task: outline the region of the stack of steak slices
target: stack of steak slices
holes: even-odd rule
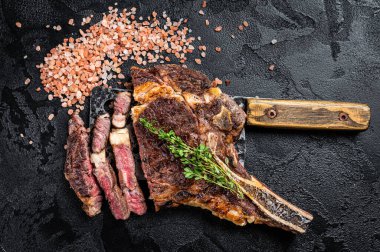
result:
[[[132,108],[132,116],[135,132],[138,142],[143,171],[148,183],[150,195],[154,202],[157,211],[163,207],[173,207],[183,204],[207,209],[220,218],[229,220],[238,225],[245,225],[249,223],[261,223],[291,231],[303,233],[312,219],[311,215],[286,201],[268,189],[265,185],[249,174],[238,161],[237,154],[234,144],[244,125],[246,116],[244,111],[228,96],[222,93],[220,89],[204,75],[196,71],[183,68],[177,65],[161,65],[146,69],[142,69],[135,67],[131,68],[132,81],[134,88],[134,99],[141,104]],[[140,117],[155,122],[155,126],[166,131],[172,130],[189,145],[195,147],[202,143],[207,145],[221,160],[226,160],[229,169],[240,182],[244,189],[245,196],[240,198],[230,191],[204,181],[184,178],[183,167],[179,161],[171,155],[164,142],[151,133],[139,122]]]
[[[132,153],[129,132],[125,126],[127,115],[130,109],[131,95],[127,91],[118,93],[114,102],[114,113],[112,119],[112,133],[111,130],[111,120],[109,114],[105,113],[98,116],[93,127],[92,141],[91,148],[92,151],[90,159],[89,142],[89,136],[79,115],[74,114],[69,123],[69,136],[67,142],[67,155],[65,167],[65,177],[69,181],[72,188],[83,203],[83,208],[87,215],[92,216],[100,213],[102,200],[100,187],[102,189],[107,200],[113,216],[117,219],[126,220],[130,215],[130,211],[140,215],[146,213],[146,206],[143,194],[137,182],[135,174],[135,163]],[[116,174],[110,163],[107,153],[107,147],[109,139],[112,148],[118,173]]]
[[[101,191],[93,174],[93,167],[90,161],[89,136],[84,125],[83,120],[77,115],[73,115],[69,122],[69,135],[67,141],[67,154],[64,172],[65,177],[69,182],[71,187],[82,202],[83,203],[82,208],[88,216],[94,216],[101,212],[102,200]]]

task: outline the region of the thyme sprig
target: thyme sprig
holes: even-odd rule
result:
[[[161,140],[165,141],[166,145],[168,149],[174,157],[179,159],[184,166],[183,174],[187,179],[204,180],[207,182],[214,184],[230,191],[237,195],[238,197],[243,198],[243,193],[238,184],[234,179],[230,171],[221,167],[214,158],[214,154],[211,152],[210,148],[203,144],[201,144],[196,147],[192,147],[188,145],[178,136],[177,136],[173,130],[166,132],[163,130],[155,127],[153,123],[144,118],[140,118],[140,123],[150,132],[155,135]],[[227,163],[228,159],[224,162]]]

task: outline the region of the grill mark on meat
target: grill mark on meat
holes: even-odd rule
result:
[[[118,93],[114,102],[114,113],[112,117],[112,124],[114,128],[111,133],[110,138],[110,142],[112,146],[115,159],[116,167],[118,170],[119,183],[124,197],[131,211],[139,215],[146,213],[147,209],[144,196],[135,176],[135,163],[132,152],[129,132],[127,128],[123,128],[126,122],[127,114],[130,111],[131,95],[128,91]]]
[[[105,148],[108,140],[111,122],[108,114],[98,116],[96,120],[94,126],[93,143],[96,142],[92,146],[91,162],[94,164],[94,174],[96,178],[104,192],[112,213],[115,218],[124,220],[128,218],[130,214],[128,206],[117,183],[116,175],[107,158],[106,157]]]
[[[183,204],[200,207],[211,211],[214,215],[231,221],[239,225],[244,225],[251,222],[261,223],[291,231],[303,233],[313,216],[281,198],[252,176],[237,161],[237,154],[233,144],[244,125],[246,117],[245,113],[229,96],[222,93],[220,89],[207,84],[211,81],[204,81],[205,76],[193,70],[183,70],[180,66],[170,65],[161,65],[148,69],[131,68],[131,72],[135,99],[143,105],[132,108],[132,115],[135,131],[140,148],[140,154],[143,161],[142,168],[147,179],[149,188],[157,210],[165,206],[173,207]],[[149,133],[137,120],[142,117],[155,122],[157,126],[166,130],[172,129],[190,145],[200,142],[210,144],[211,148],[216,150],[216,158],[225,169],[232,171],[240,185],[244,188],[245,195],[244,199],[237,198],[235,195],[224,189],[207,183],[201,180],[188,180],[184,178],[182,165],[170,155],[156,136]],[[227,166],[222,162],[226,158],[233,161]],[[192,134],[192,138],[186,138],[186,134]],[[195,143],[190,139],[196,139]],[[187,118],[191,120],[182,119]]]
[[[90,217],[94,216],[101,212],[102,198],[100,189],[93,174],[93,168],[90,161],[89,144],[89,137],[82,120],[78,115],[74,114],[69,121],[69,135],[67,141],[67,153],[64,172],[66,178],[69,182],[71,187],[75,192],[77,196],[83,203],[82,208],[86,213]]]

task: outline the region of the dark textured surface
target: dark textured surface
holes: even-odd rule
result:
[[[0,0],[0,69],[0,152],[0,251],[265,251],[380,251],[380,201],[379,197],[380,131],[379,125],[380,87],[380,1],[303,1],[299,0],[291,1],[220,1],[210,0],[205,12],[213,27],[219,24],[223,26],[223,32],[215,33],[204,27],[204,18],[197,14],[201,1],[162,1],[144,0],[140,2],[122,1],[138,7],[140,13],[145,15],[155,8],[158,12],[166,9],[173,18],[188,17],[195,36],[200,35],[209,47],[222,46],[222,53],[218,54],[210,50],[202,67],[189,62],[189,67],[202,70],[211,78],[215,77],[231,79],[232,84],[224,90],[233,95],[285,98],[320,99],[368,102],[373,111],[371,125],[367,131],[357,134],[326,132],[304,132],[252,129],[247,129],[247,168],[276,192],[314,214],[315,219],[306,235],[296,235],[258,225],[239,227],[211,216],[208,212],[199,209],[182,207],[154,213],[150,202],[148,213],[142,217],[132,216],[127,222],[115,221],[106,206],[102,214],[92,219],[86,217],[63,175],[65,153],[63,147],[66,140],[68,116],[57,101],[48,101],[45,92],[37,93],[33,90],[39,86],[39,75],[35,65],[40,63],[48,49],[59,43],[66,33],[76,32],[78,28],[66,25],[68,19],[74,17],[77,24],[84,15],[104,12],[108,5],[106,1],[40,0],[31,1]],[[63,24],[63,31],[58,32],[44,28],[46,24]],[[245,19],[251,24],[244,32],[238,32],[237,27]],[[266,69],[271,62],[277,65],[272,73]],[[14,28],[17,20],[23,23],[23,29]],[[27,76],[33,80],[29,86],[23,85]],[[50,113],[57,114],[53,121],[46,120]],[[38,43],[42,50],[39,54],[33,49]],[[269,43],[274,37],[279,41],[275,46]],[[236,35],[235,41],[229,37],[232,32]]]

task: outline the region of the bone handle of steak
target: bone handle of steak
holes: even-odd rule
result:
[[[247,125],[251,125],[263,127],[276,128],[314,129],[315,130],[365,130],[368,128],[370,119],[370,109],[367,104],[331,101],[317,101],[295,100],[282,100],[255,98],[247,98]]]
[[[131,211],[139,215],[145,214],[147,208],[145,202],[144,196],[138,184],[135,174],[135,164],[133,156],[131,149],[130,138],[129,133],[127,127],[122,129],[113,129],[110,136],[110,142],[113,148],[115,158],[116,166],[118,170],[119,178],[119,182],[124,195]]]
[[[259,208],[262,213],[278,224],[279,227],[293,231],[293,232],[304,233],[308,225],[314,217],[309,213],[299,208],[288,202],[273,192],[265,185],[252,176],[250,180],[243,178],[230,170],[215,154],[214,157],[220,166],[226,171],[231,174],[244,194]]]

